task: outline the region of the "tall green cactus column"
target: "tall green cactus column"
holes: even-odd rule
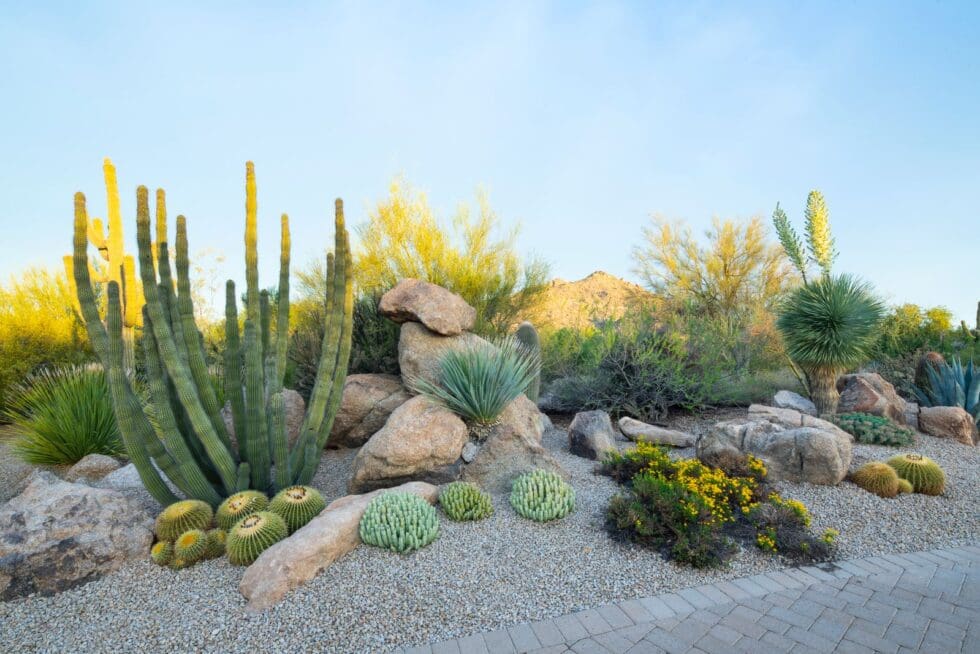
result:
[[[526,321],[520,324],[516,332],[516,340],[540,360],[541,355],[540,346],[540,339],[538,333],[531,322]],[[541,379],[541,374],[540,369],[527,388],[525,394],[532,402],[537,403],[540,397]]]
[[[145,485],[162,505],[177,500],[166,479],[183,494],[215,505],[234,492],[248,488],[273,493],[292,484],[307,483],[314,474],[340,402],[350,351],[353,303],[351,254],[340,200],[336,203],[334,252],[329,274],[329,306],[322,356],[310,404],[298,442],[290,449],[286,433],[283,388],[288,340],[290,239],[287,215],[281,217],[280,273],[274,332],[269,294],[259,289],[257,261],[257,207],[254,168],[249,161],[246,170],[246,309],[242,335],[234,283],[229,280],[226,287],[226,322],[225,381],[238,447],[234,446],[223,420],[206,364],[200,332],[195,322],[191,292],[186,218],[178,215],[176,230],[176,283],[171,275],[164,193],[156,192],[156,248],[152,245],[148,192],[144,186],[137,189],[137,239],[145,303],[143,316],[149,398],[145,410],[134,391],[121,356],[123,313],[119,283],[109,281],[108,333],[100,318],[89,272],[84,195],[76,195],[75,248],[72,266],[78,299],[92,345],[106,368],[122,439]]]

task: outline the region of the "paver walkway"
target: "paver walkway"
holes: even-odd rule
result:
[[[709,654],[799,652],[980,653],[980,546],[971,546],[892,555],[795,568],[681,590],[654,597],[619,602],[555,618],[406,650],[405,654],[557,653],[597,654],[620,653],[638,654],[704,652]]]

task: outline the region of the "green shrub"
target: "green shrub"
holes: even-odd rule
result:
[[[807,563],[825,561],[831,558],[836,550],[834,542],[838,532],[832,529],[825,530],[821,536],[815,537],[809,529],[810,521],[808,513],[798,502],[782,500],[777,494],[771,494],[769,501],[761,503],[751,509],[745,521],[741,523],[742,536],[754,537],[756,546],[766,552],[777,553],[797,563]],[[737,526],[735,532],[740,531]]]
[[[575,493],[573,488],[556,473],[540,469],[519,476],[514,482],[510,498],[511,505],[520,516],[540,522],[545,522],[563,518],[574,510],[575,502]]]
[[[540,372],[540,360],[538,354],[523,347],[512,338],[497,340],[495,348],[478,343],[461,350],[448,350],[440,360],[439,384],[434,383],[422,378],[407,379],[407,384],[411,389],[432,399],[467,420],[482,425],[493,424],[507,405],[523,393]]]
[[[400,553],[407,553],[424,547],[435,540],[439,533],[439,522],[435,508],[422,498],[412,493],[400,492],[385,492],[372,500],[366,509],[359,525],[359,534],[362,541],[368,544]]]
[[[865,413],[850,413],[838,414],[832,417],[832,421],[845,431],[853,435],[857,442],[865,444],[896,446],[908,445],[914,442],[914,433],[910,430],[899,426],[885,418]]]
[[[12,423],[17,434],[12,444],[13,452],[29,464],[66,465],[75,463],[85,456],[94,453],[115,456],[124,454],[105,376],[101,369],[94,367],[73,367],[70,368],[42,370],[11,390],[3,417]]]
[[[493,514],[493,506],[490,496],[475,485],[467,482],[452,482],[443,488],[439,496],[439,502],[447,516],[454,521],[466,521],[481,520]]]
[[[783,367],[778,369],[762,370],[736,375],[726,376],[720,379],[713,393],[713,403],[722,406],[742,407],[770,402],[775,393],[780,390],[788,390],[805,395],[806,391],[799,379],[789,367]]]
[[[642,441],[639,441],[634,448],[621,452],[610,450],[604,453],[600,469],[601,473],[611,477],[619,484],[629,484],[634,477],[642,471],[646,471],[659,476],[671,476],[674,470],[672,462],[665,448]]]
[[[959,358],[954,357],[952,363],[938,362],[933,366],[925,366],[925,372],[929,383],[926,388],[915,387],[915,394],[920,404],[925,407],[942,406],[953,406],[962,408],[973,417],[975,422],[980,426],[980,369],[976,369],[972,360],[965,367]]]

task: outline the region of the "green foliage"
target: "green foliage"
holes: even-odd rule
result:
[[[215,520],[218,528],[227,531],[236,523],[245,517],[257,512],[266,510],[269,503],[268,497],[260,491],[246,490],[234,494],[225,499],[218,507],[215,513]]]
[[[471,521],[483,519],[493,514],[493,506],[490,496],[474,484],[466,482],[452,482],[443,488],[439,496],[439,502],[447,516],[454,521]]]
[[[523,517],[540,522],[545,522],[563,518],[573,511],[575,506],[575,490],[556,473],[541,469],[537,469],[519,476],[513,483],[509,502],[516,512]]]
[[[760,370],[738,375],[725,376],[720,379],[712,394],[713,403],[722,406],[747,407],[753,404],[764,404],[770,402],[775,393],[781,390],[788,390],[805,395],[807,391],[790,368],[786,367],[772,369]]]
[[[424,395],[441,404],[463,418],[481,425],[493,424],[508,404],[521,395],[540,373],[540,363],[539,354],[521,346],[511,337],[500,339],[490,348],[481,342],[459,350],[448,350],[439,361],[440,369],[439,382],[435,383],[423,378],[406,379],[407,384],[413,391]]]
[[[149,396],[145,410],[125,371],[123,321],[119,284],[110,280],[105,325],[100,317],[89,271],[86,200],[81,192],[75,195],[74,270],[77,295],[92,345],[106,370],[122,441],[146,488],[161,504],[168,505],[178,498],[163,479],[168,479],[182,494],[217,506],[223,498],[247,488],[268,492],[311,480],[338,410],[349,357],[353,298],[352,265],[341,200],[336,200],[334,255],[328,259],[329,305],[320,365],[298,442],[291,449],[287,444],[283,392],[287,350],[291,243],[287,216],[281,216],[280,272],[276,298],[259,289],[257,258],[257,196],[253,164],[246,163],[245,253],[247,288],[243,335],[239,331],[238,302],[233,281],[226,285],[225,354],[224,383],[239,447],[232,446],[194,315],[186,221],[182,215],[177,217],[175,252],[176,281],[172,275],[163,192],[157,193],[156,240],[152,240],[148,190],[143,186],[137,188],[137,239],[141,278],[145,297],[143,343]]]
[[[152,546],[150,553],[151,560],[156,564],[160,566],[167,566],[172,562],[174,554],[174,548],[173,543],[166,541],[159,541]]]
[[[975,422],[980,426],[980,369],[976,368],[972,360],[965,367],[959,358],[954,358],[952,362],[938,361],[933,365],[924,366],[928,384],[926,388],[914,388],[915,395],[921,405],[926,407],[941,406],[953,406],[962,408],[973,417]]]
[[[206,546],[203,558],[208,560],[212,559],[219,558],[225,554],[225,550],[227,537],[227,533],[225,530],[216,528],[206,532],[207,540]]]
[[[755,545],[764,551],[777,553],[798,563],[820,562],[830,559],[835,551],[834,540],[837,534],[836,530],[828,529],[821,537],[815,537],[809,530],[810,517],[805,508],[801,511],[802,505],[791,500],[784,500],[775,494],[771,494],[769,500],[758,504],[749,511],[745,521],[735,527],[734,532],[744,538],[755,534]]]
[[[435,540],[439,533],[439,522],[435,508],[422,498],[412,493],[396,492],[385,492],[373,499],[366,509],[359,526],[359,534],[362,541],[368,544],[400,553],[406,553],[422,548]]]
[[[193,530],[206,530],[212,525],[213,511],[208,504],[199,500],[182,500],[169,505],[157,517],[154,530],[157,537],[161,540],[173,542],[183,533]]]
[[[893,446],[905,446],[914,442],[914,432],[906,428],[900,427],[886,418],[864,413],[854,413],[835,414],[831,420],[845,431],[853,435],[857,442],[865,444]]]
[[[875,348],[877,358],[890,358],[902,356],[917,350],[943,350],[947,341],[952,321],[952,314],[944,307],[922,308],[917,305],[908,303],[892,307],[887,313],[879,328],[877,342]]]
[[[540,361],[541,355],[541,348],[539,335],[533,325],[526,321],[520,324],[515,334],[516,341],[521,344],[523,348],[535,355],[539,362],[539,369],[537,374],[533,378],[526,389],[525,393],[532,402],[537,403],[540,395],[541,381]]]
[[[70,286],[64,277],[39,268],[29,268],[17,277],[11,277],[7,284],[0,284],[0,411],[7,405],[11,388],[39,370],[79,364],[91,359],[92,354],[84,335],[84,328],[72,307],[74,302]]]
[[[326,503],[321,493],[317,490],[308,486],[293,486],[282,490],[269,502],[268,510],[281,516],[286,523],[290,534],[304,526],[321,512],[326,507]]]
[[[872,462],[864,465],[851,475],[851,481],[863,489],[884,498],[893,498],[899,493],[899,478],[894,468],[887,464],[879,462]]]
[[[790,223],[787,215],[777,202],[772,218],[781,245],[789,260],[805,279],[807,264],[804,252],[804,245]]]
[[[234,565],[249,565],[257,559],[261,553],[288,535],[288,528],[282,517],[277,514],[266,511],[260,511],[244,518],[233,526],[227,535],[225,546],[228,556],[229,562]]]
[[[41,370],[13,388],[7,398],[7,404],[2,413],[3,420],[11,422],[17,435],[12,444],[12,452],[28,463],[46,465],[69,465],[75,463],[88,454],[119,456],[124,452],[113,411],[109,389],[104,373],[95,366]]]
[[[946,478],[944,472],[939,465],[927,457],[913,453],[907,453],[890,458],[886,463],[896,470],[899,477],[911,483],[914,492],[929,495],[941,495],[945,489]]]
[[[370,214],[368,222],[357,229],[361,247],[356,262],[357,285],[360,292],[379,295],[406,278],[416,278],[442,286],[458,294],[477,310],[478,322],[474,330],[484,335],[499,336],[505,335],[547,287],[548,265],[537,259],[522,261],[517,251],[517,229],[497,239],[499,220],[484,194],[478,195],[478,213],[475,217],[462,205],[452,220],[452,229],[447,229],[434,215],[424,195],[414,191],[400,180],[395,180],[390,187],[389,196],[380,202]]]
[[[198,529],[192,529],[183,533],[175,540],[173,545],[175,558],[181,560],[191,563],[201,560],[204,557],[208,547],[208,536],[205,531]]]
[[[623,452],[609,450],[604,453],[601,465],[601,472],[621,484],[629,484],[634,477],[642,471],[646,471],[659,476],[669,476],[673,474],[673,464],[665,448],[641,441],[634,447]]]

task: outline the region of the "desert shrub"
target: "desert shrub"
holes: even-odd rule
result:
[[[88,454],[119,456],[124,453],[118,430],[105,375],[100,368],[92,366],[41,370],[13,388],[3,413],[5,419],[11,422],[18,435],[12,443],[12,451],[29,464],[66,465],[75,463]]]
[[[916,401],[915,394],[917,365],[924,352],[919,349],[902,354],[890,355],[881,355],[861,368],[861,372],[868,372],[877,373],[894,386],[898,394],[907,400]]]
[[[438,384],[423,378],[410,378],[405,381],[411,389],[434,400],[468,421],[482,425],[494,424],[503,409],[521,394],[539,373],[540,367],[539,355],[516,342],[512,337],[497,340],[493,348],[481,343],[459,350],[448,350],[439,361],[440,369]]]
[[[844,430],[853,435],[857,442],[866,444],[900,446],[911,444],[914,440],[914,434],[911,430],[898,426],[886,418],[864,413],[850,413],[838,414],[832,417],[832,421]]]
[[[952,314],[944,307],[922,308],[917,305],[908,303],[893,307],[888,311],[879,329],[875,349],[876,358],[889,358],[900,357],[919,350],[935,350],[942,351],[952,324]]]
[[[778,553],[795,562],[802,563],[824,561],[830,559],[835,551],[835,541],[838,531],[828,528],[818,537],[813,535],[810,530],[810,516],[803,504],[793,500],[785,500],[773,492],[766,502],[760,503],[751,509],[741,527],[744,537],[752,538],[759,549],[771,553]]]
[[[611,450],[605,452],[601,463],[600,472],[610,477],[618,483],[626,485],[630,484],[633,478],[642,471],[649,472],[656,475],[665,476],[672,474],[673,468],[673,463],[665,449],[641,440],[632,448],[623,452]]]
[[[780,390],[789,390],[805,395],[806,390],[792,369],[785,367],[755,371],[742,374],[734,374],[721,377],[712,394],[714,404],[721,406],[731,406],[738,407],[770,402],[774,394]]]
[[[368,222],[358,228],[360,247],[355,259],[357,285],[362,293],[381,294],[405,278],[417,278],[442,286],[460,295],[477,310],[476,332],[497,337],[505,334],[537,300],[546,287],[548,278],[548,265],[537,259],[522,260],[517,251],[517,230],[498,235],[500,222],[484,194],[478,194],[478,213],[473,217],[466,206],[461,206],[451,221],[452,228],[447,228],[436,218],[424,195],[415,191],[399,179],[391,184],[388,197],[381,201],[370,214]]]

